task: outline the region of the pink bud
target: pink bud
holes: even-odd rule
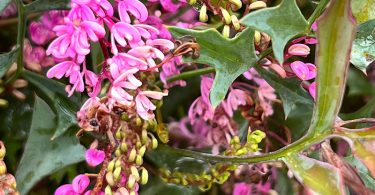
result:
[[[86,152],[85,156],[87,164],[90,166],[94,167],[100,164],[104,161],[105,157],[105,155],[104,151],[99,150],[95,149],[88,149]]]
[[[309,80],[313,78],[315,78],[316,74],[316,68],[314,64],[301,62],[302,61],[296,61],[292,63],[291,62],[290,66],[293,71],[296,75],[298,77],[302,80]]]
[[[73,190],[78,193],[80,194],[84,192],[90,183],[90,181],[89,177],[83,174],[77,176],[73,179],[72,186]]]
[[[305,56],[309,54],[310,53],[310,49],[307,45],[303,44],[294,44],[289,47],[288,52],[290,55],[301,56]]]
[[[66,194],[73,195],[78,195],[78,193],[76,193],[73,189],[72,184],[67,184],[63,185],[56,189],[56,190],[54,194],[57,195],[68,195]]]

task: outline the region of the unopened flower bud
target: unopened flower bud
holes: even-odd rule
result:
[[[109,186],[114,186],[115,185],[114,176],[113,178],[113,173],[111,172],[107,172],[105,176],[107,182]]]
[[[123,142],[122,142],[120,146],[120,148],[122,152],[126,152],[128,149],[127,143]]]
[[[115,152],[115,156],[117,157],[121,156],[121,152],[120,148],[117,148]]]
[[[255,31],[254,37],[254,41],[256,45],[259,45],[261,41],[261,39],[262,37],[260,32],[259,31]]]
[[[241,8],[242,6],[242,1],[240,0],[229,0],[229,2],[231,2],[235,7],[234,11],[235,10],[237,10]]]
[[[8,101],[4,99],[0,99],[0,107],[6,107],[8,105]]]
[[[139,155],[143,157],[146,151],[146,146],[142,146],[139,150],[139,152],[138,150]]]
[[[252,132],[252,134],[258,136],[262,138],[265,138],[266,136],[266,135],[263,131],[259,130],[254,130],[256,131]]]
[[[190,0],[187,2],[191,5],[195,4],[196,2],[196,0]]]
[[[240,30],[241,27],[237,17],[234,15],[231,16],[231,21],[235,30]]]
[[[133,175],[129,175],[128,179],[127,184],[128,189],[132,189],[134,186],[136,181],[134,176]]]
[[[135,145],[138,150],[142,145],[143,144],[139,141],[137,141]]]
[[[147,131],[146,129],[143,129],[141,133],[141,140],[143,144],[147,143],[148,140]]]
[[[237,150],[235,154],[235,155],[239,156],[243,155],[247,153],[247,150],[244,148]]]
[[[144,168],[142,168],[141,174],[141,178],[140,182],[143,186],[144,185],[148,182],[148,171]]]
[[[118,194],[121,195],[129,195],[129,194],[128,190],[124,187],[119,187],[121,188],[117,189]]]
[[[136,167],[135,166],[131,166],[130,168],[131,172],[131,175],[133,175],[136,181],[139,181],[140,177],[139,173]]]
[[[230,32],[230,26],[228,25],[224,25],[222,32],[222,34],[225,38],[229,38]]]
[[[231,22],[231,17],[229,13],[226,9],[222,8],[220,8],[221,12],[225,22],[225,24],[230,24]]]
[[[116,134],[115,135],[116,139],[121,139],[122,138],[122,134],[121,130],[117,130]]]
[[[129,117],[127,113],[122,113],[121,116],[121,120],[123,121],[127,121],[128,122],[129,121]]]
[[[131,195],[135,195],[138,194],[134,191],[132,191],[128,194]]]
[[[142,123],[142,119],[141,118],[137,116],[135,120],[135,123],[137,127],[141,127]]]
[[[0,176],[6,173],[7,172],[7,168],[5,163],[3,162],[5,161],[0,161]]]
[[[117,167],[114,171],[113,173],[113,177],[117,182],[120,178],[121,170],[121,167]]]
[[[138,165],[139,166],[143,164],[143,159],[141,155],[137,155],[136,158],[135,162],[137,166]]]
[[[250,147],[251,150],[255,152],[258,151],[258,144],[251,144]]]
[[[115,168],[120,167],[121,167],[121,160],[119,159],[118,158],[115,162],[115,167],[114,165]]]
[[[0,141],[0,160],[3,160],[5,156],[6,152],[6,149],[2,141]]]
[[[158,146],[158,142],[156,138],[154,137],[152,137],[152,149],[156,149]]]
[[[233,138],[233,142],[236,144],[239,144],[240,142],[240,140],[238,136],[234,136]]]
[[[113,193],[111,188],[108,184],[105,189],[105,195],[113,195]]]
[[[136,156],[136,151],[134,147],[130,152],[129,155],[128,160],[129,162],[133,162],[135,160]]]
[[[113,172],[115,164],[115,160],[111,160],[113,161],[110,161],[107,167],[107,171],[109,172]]]
[[[200,10],[199,13],[199,21],[202,22],[207,22],[208,20],[207,9],[206,5],[203,5]]]
[[[250,11],[251,10],[259,9],[267,7],[266,3],[262,1],[257,1],[252,3],[251,3],[249,7]]]
[[[309,54],[310,54],[310,49],[307,45],[303,44],[295,44],[291,45],[288,49],[288,53],[291,55],[300,56],[305,56]]]
[[[155,119],[151,120],[148,121],[149,126],[148,124],[148,129],[147,130],[151,131],[155,131],[156,129],[157,123]]]

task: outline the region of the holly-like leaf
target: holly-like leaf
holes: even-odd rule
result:
[[[305,112],[312,113],[313,103],[311,96],[301,87],[301,83],[297,80],[292,78],[293,79],[285,79],[281,78],[274,74],[260,67],[256,66],[256,69],[261,76],[267,81],[267,83],[273,87],[279,95],[282,100],[286,119],[290,113],[295,111],[302,108]]]
[[[375,4],[375,0],[352,0],[352,10],[355,17],[358,23],[362,23],[367,21],[370,20],[375,19],[375,9],[374,11]]]
[[[29,82],[30,84],[34,86],[36,93],[46,101],[50,106],[57,116],[56,121],[57,125],[55,129],[52,129],[54,133],[52,134],[51,139],[54,139],[66,132],[69,128],[76,125],[76,113],[79,109],[80,103],[80,99],[78,95],[73,95],[72,97],[68,98],[66,93],[64,89],[66,87],[61,83],[52,79],[50,79],[29,71],[25,71],[24,76]]]
[[[374,60],[375,62],[375,20],[371,20],[366,22],[359,25],[355,40],[354,39],[351,56],[351,60],[350,60],[353,65],[366,74],[366,69]]]
[[[0,55],[0,78],[5,75],[5,74],[7,71],[16,60],[18,55],[18,48],[16,48],[11,51],[7,53],[1,54]]]
[[[4,0],[0,1],[0,13],[6,8],[11,1],[12,0]]]
[[[183,60],[186,62],[195,62],[209,65],[214,67],[216,71],[215,79],[210,94],[211,103],[215,108],[223,100],[227,93],[229,87],[236,78],[253,66],[254,66],[258,59],[255,53],[255,50],[253,42],[254,35],[254,31],[249,28],[246,29],[233,39],[224,38],[216,29],[210,29],[202,31],[191,30],[174,27],[169,28],[169,29],[176,39],[186,35],[190,35],[196,38],[200,46],[200,55],[198,59],[186,58]]]
[[[300,11],[295,1],[296,0],[283,0],[278,6],[269,8],[262,9],[258,11],[253,12],[245,16],[240,22],[245,25],[255,29],[266,33],[271,36],[272,40],[272,46],[274,54],[278,62],[282,64],[284,60],[284,49],[289,40],[305,31],[307,24],[306,20]]]
[[[283,159],[298,181],[299,181],[316,193],[319,194],[345,194],[343,190],[343,179],[338,169],[330,164],[315,160],[302,155],[296,154],[290,154]]]
[[[16,173],[17,187],[21,194],[26,194],[33,186],[36,183],[45,176],[50,174],[68,165],[76,163],[84,160],[84,154],[85,148],[80,145],[74,134],[65,134],[53,140],[50,139],[53,134],[56,127],[55,119],[56,115],[44,101],[37,96],[34,105],[34,111],[28,139],[19,165]]]
[[[38,0],[31,3],[26,6],[26,13],[40,12],[44,11],[53,10],[68,9],[69,7],[70,0]]]

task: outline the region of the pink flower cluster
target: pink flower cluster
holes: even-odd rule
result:
[[[91,194],[91,190],[86,190],[90,183],[90,181],[89,177],[83,174],[79,175],[78,175],[73,179],[72,184],[66,184],[61,186],[56,190],[54,194],[57,195],[89,195]],[[104,195],[103,191],[98,194],[100,195]]]
[[[70,85],[66,88],[70,96],[75,91],[82,92],[86,89],[90,97],[91,97],[82,108],[78,116],[84,115],[88,108],[97,103],[99,103],[97,97],[99,94],[103,80],[107,79],[111,84],[107,94],[110,99],[109,104],[105,106],[110,110],[115,104],[119,104],[129,106],[135,105],[137,112],[141,118],[148,120],[154,117],[153,112],[156,108],[151,99],[160,99],[168,94],[162,92],[146,90],[142,88],[143,83],[140,78],[140,73],[148,70],[156,65],[165,58],[164,53],[175,47],[174,44],[169,40],[157,37],[160,32],[157,28],[145,23],[148,17],[148,12],[144,4],[137,0],[118,1],[117,4],[119,19],[114,17],[115,10],[107,0],[72,0],[71,7],[72,8],[64,19],[64,23],[53,28],[58,37],[48,47],[47,54],[51,54],[56,58],[63,59],[63,61],[56,65],[48,71],[47,76],[50,78],[54,77],[59,79],[65,76],[69,78]],[[106,59],[101,72],[97,74],[87,68],[85,58],[90,52],[90,42],[100,42],[104,54]],[[105,27],[110,31],[106,32]]]

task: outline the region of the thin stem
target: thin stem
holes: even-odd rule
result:
[[[23,0],[16,0],[18,15],[19,23],[18,21],[18,26],[17,43],[18,49],[17,68],[16,73],[12,75],[5,83],[8,84],[13,82],[22,74],[23,70],[23,54],[24,40],[26,23],[24,11],[25,9],[25,7],[22,1]]]
[[[321,14],[324,10],[329,1],[330,0],[321,0],[316,8],[312,14],[309,18],[307,22],[308,24],[305,30],[307,32],[309,32],[311,28],[312,25],[315,21]]]

